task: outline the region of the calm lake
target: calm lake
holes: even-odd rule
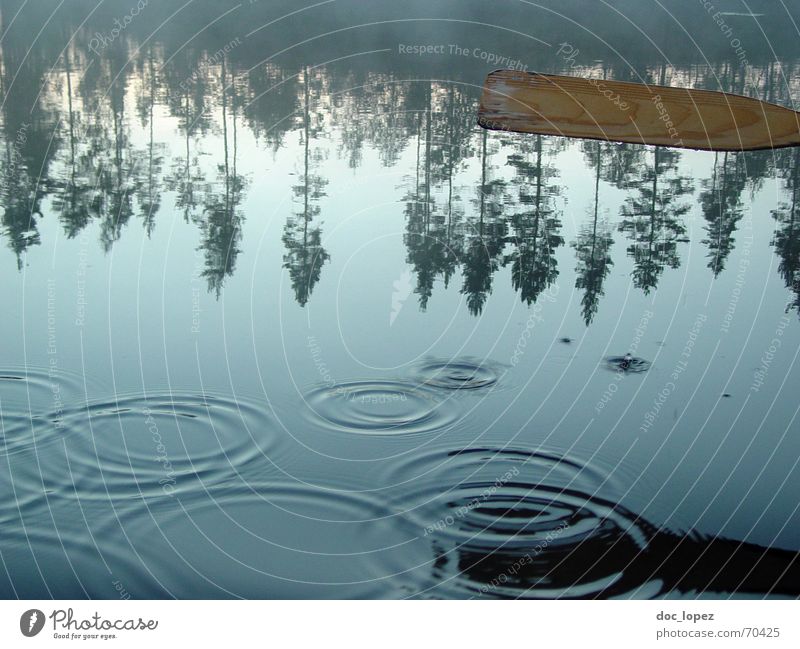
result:
[[[791,107],[800,97],[800,11],[794,3],[720,0],[712,12],[699,3],[437,0],[433,2],[124,0],[30,3],[0,1],[0,465],[0,596],[7,598],[595,598],[800,597],[800,149],[720,153],[486,131],[475,120],[486,73],[504,68],[728,91]]]

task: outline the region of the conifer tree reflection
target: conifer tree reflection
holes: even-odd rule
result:
[[[784,176],[784,184],[789,196],[788,201],[782,202],[772,213],[773,218],[777,221],[776,228],[772,243],[780,260],[778,270],[792,296],[786,310],[795,309],[800,316],[800,216],[798,212],[800,208],[800,148],[796,148],[789,154],[783,154],[779,162],[779,168]]]
[[[200,168],[197,154],[192,152],[192,137],[195,126],[195,121],[190,104],[190,94],[188,89],[182,92],[182,120],[181,128],[183,132],[185,147],[181,157],[176,155],[172,170],[166,181],[174,190],[176,194],[175,203],[176,207],[183,212],[184,222],[195,221],[197,208],[202,203],[202,188],[205,180],[205,176]]]
[[[602,157],[607,159],[607,163],[601,167],[601,179],[620,189],[625,190],[631,188],[638,179],[638,175],[644,164],[646,153],[646,148],[639,145],[623,143],[603,143]]]
[[[429,255],[426,249],[428,241],[427,230],[431,212],[430,199],[430,172],[427,154],[424,175],[421,181],[421,148],[422,114],[417,114],[416,141],[416,157],[414,187],[405,195],[406,232],[404,236],[404,242],[407,248],[407,262],[412,265],[417,279],[417,285],[415,292],[419,297],[420,308],[424,311],[432,291],[433,280],[428,268]],[[428,132],[430,121],[430,111],[426,109],[424,113]]]
[[[488,132],[484,130],[481,135],[480,155],[481,159],[481,182],[478,189],[478,196],[473,202],[478,214],[469,220],[463,257],[463,285],[461,291],[466,297],[468,309],[472,315],[480,315],[491,291],[493,275],[503,262],[502,257],[508,233],[507,221],[503,216],[504,201],[506,197],[506,181],[493,175],[494,168],[489,159],[494,150],[490,148]]]
[[[50,116],[43,111],[37,98],[43,71],[35,66],[41,63],[38,57],[26,62],[27,43],[16,42],[17,34],[7,34],[3,34],[0,52],[0,96],[2,100],[2,154],[0,158],[0,208],[2,212],[2,229],[16,258],[18,270],[22,268],[24,254],[29,247],[41,243],[36,217],[41,216],[40,209],[42,194],[39,189],[39,177],[46,179],[50,158],[59,145],[56,140],[53,147],[47,146],[52,137],[49,128]],[[0,11],[0,29],[4,26],[2,10]]]
[[[588,163],[595,169],[594,188],[594,199],[590,223],[582,228],[576,240],[572,245],[575,249],[577,261],[575,287],[585,291],[581,301],[583,318],[586,326],[590,325],[598,309],[598,303],[603,294],[603,283],[610,271],[613,264],[610,254],[610,249],[613,243],[611,232],[606,223],[599,220],[599,194],[600,180],[604,168],[602,156],[617,147],[598,141],[584,144],[584,149]]]
[[[736,154],[742,157],[744,169],[744,173],[746,177],[746,185],[750,191],[751,197],[762,188],[765,180],[771,175],[774,170],[774,161],[775,153],[771,150],[759,150],[757,151],[748,151]]]
[[[473,102],[452,83],[448,87],[446,99],[445,121],[442,138],[441,153],[441,165],[446,194],[443,218],[436,220],[435,244],[437,248],[438,269],[446,288],[461,261],[464,239],[462,220],[464,215],[458,188],[455,184],[455,175],[460,170],[463,160],[469,159],[473,152],[471,144],[474,132]]]
[[[349,92],[337,94],[331,98],[331,113],[340,131],[339,154],[346,159],[349,168],[356,169],[363,164],[363,152],[367,133],[361,116],[370,113],[367,108],[370,97],[366,88],[360,88],[361,92]],[[351,72],[343,74],[345,87],[351,88],[357,85]]]
[[[441,220],[439,216],[435,215],[436,205],[432,195],[432,186],[434,182],[434,173],[432,161],[433,133],[433,117],[431,84],[425,82],[420,108],[417,112],[416,129],[416,158],[414,187],[405,197],[406,230],[404,241],[407,248],[407,261],[412,267],[418,282],[414,291],[418,296],[420,309],[424,311],[430,298],[440,262],[436,257],[440,249],[436,240],[437,223]],[[424,122],[424,153],[423,150],[423,120]]]
[[[716,278],[724,268],[726,260],[734,246],[734,235],[738,222],[742,217],[742,207],[741,194],[744,189],[746,181],[743,158],[734,153],[724,152],[721,157],[719,153],[715,153],[712,178],[704,183],[707,189],[700,194],[700,202],[704,218],[707,223],[704,229],[707,235],[701,242],[708,247],[709,267]]]
[[[226,60],[223,56],[220,66],[220,84],[222,131],[223,161],[218,166],[218,185],[209,191],[205,201],[200,248],[205,251],[205,265],[201,275],[206,278],[208,289],[219,297],[226,277],[233,274],[240,248],[242,216],[239,207],[243,196],[244,180],[237,171],[237,100],[235,79],[228,80]],[[229,107],[229,94],[232,98]],[[231,125],[229,131],[229,112]]]
[[[690,179],[679,175],[677,168],[680,155],[677,151],[655,146],[652,166],[647,164],[639,180],[630,183],[639,196],[629,198],[621,209],[623,218],[618,230],[627,234],[631,242],[627,249],[628,255],[634,259],[633,284],[647,294],[656,287],[661,274],[666,267],[679,268],[680,258],[677,251],[677,243],[686,241],[682,217],[691,209],[688,204],[680,202],[680,198],[693,190]]]
[[[319,226],[312,226],[313,219],[321,213],[318,202],[325,194],[326,180],[312,170],[322,157],[319,152],[312,149],[311,142],[322,130],[322,116],[319,106],[322,98],[321,79],[317,74],[312,77],[307,66],[303,71],[302,128],[303,160],[303,171],[299,183],[293,187],[294,195],[302,200],[302,210],[288,218],[284,229],[283,242],[286,248],[284,259],[284,268],[288,269],[296,300],[301,306],[305,306],[315,286],[320,278],[322,266],[330,257],[322,244],[322,234]],[[315,82],[314,111],[311,107],[311,83]]]
[[[206,73],[207,67],[189,52],[183,51],[175,55],[170,65],[165,68],[164,77],[167,88],[165,99],[172,113],[179,118],[183,141],[182,150],[172,152],[173,163],[170,171],[164,180],[168,187],[175,192],[175,206],[183,213],[184,222],[198,221],[198,208],[203,204],[205,196],[206,180],[205,174],[201,167],[195,141],[196,134],[206,134],[211,126],[206,96],[210,94],[210,81]]]
[[[24,160],[15,145],[14,132],[17,138],[25,136],[25,128],[18,129],[8,128],[8,124],[4,124],[4,156],[2,172],[2,218],[3,234],[8,238],[10,246],[16,257],[18,270],[22,268],[23,263],[22,256],[29,247],[40,243],[40,237],[35,218],[38,213],[38,202],[30,188],[32,181]]]
[[[405,110],[409,94],[407,84],[398,82],[390,78],[382,82],[378,92],[373,93],[371,106],[372,114],[367,123],[367,138],[377,146],[379,159],[384,166],[389,167],[397,163],[402,153],[409,142],[414,130],[413,123],[409,122],[407,117],[409,113]]]
[[[94,194],[96,179],[91,159],[85,150],[79,150],[79,130],[85,128],[80,112],[76,107],[73,86],[72,58],[74,54],[71,49],[66,50],[63,57],[64,63],[65,87],[67,103],[67,113],[65,123],[69,147],[68,158],[68,171],[63,175],[52,180],[51,185],[54,190],[53,202],[55,209],[59,212],[63,228],[68,238],[73,238],[85,228],[95,213]]]
[[[554,166],[544,160],[545,139],[538,135],[534,138],[523,140],[519,146],[519,153],[510,155],[507,163],[516,170],[515,184],[518,189],[518,203],[523,209],[512,216],[514,250],[511,255],[513,287],[520,293],[520,299],[528,305],[535,303],[541,293],[556,281],[558,274],[556,251],[565,241],[560,235],[561,224],[554,200],[560,193],[560,187],[549,182],[559,174]],[[548,157],[553,155],[565,144],[547,139]]]
[[[160,34],[136,47],[132,30],[102,48],[101,54],[87,52],[87,39],[73,38],[77,25],[65,20],[55,38],[31,50],[27,35],[15,25],[2,41],[0,91],[12,92],[1,111],[0,178],[2,229],[20,265],[27,247],[39,243],[38,206],[52,207],[67,237],[73,237],[95,219],[106,251],[119,239],[132,215],[141,216],[149,236],[166,189],[174,192],[175,206],[185,220],[200,226],[209,289],[217,293],[234,269],[241,244],[243,122],[258,142],[277,152],[291,133],[301,136],[292,212],[282,232],[286,266],[298,303],[307,303],[330,256],[323,246],[319,207],[326,190],[318,141],[328,133],[345,164],[356,169],[374,154],[386,166],[417,153],[416,176],[404,197],[407,258],[413,270],[420,307],[426,309],[435,284],[456,282],[472,314],[481,314],[493,289],[494,274],[508,264],[514,288],[529,305],[557,278],[556,252],[563,243],[550,158],[565,141],[474,131],[474,98],[461,83],[412,82],[404,75],[376,70],[373,61],[349,59],[334,69],[297,69],[291,59],[254,65],[232,86],[230,60],[206,54],[219,48],[219,34],[201,33],[184,47]],[[677,171],[678,152],[625,144],[592,143],[585,151],[595,184],[594,205],[574,242],[578,288],[582,290],[582,315],[587,325],[595,316],[611,266],[612,235],[605,224],[599,184],[603,181],[634,194],[622,213],[627,252],[634,258],[636,285],[647,291],[654,289],[665,267],[677,267],[686,206],[678,199],[692,187]],[[778,226],[774,242],[787,286],[797,286],[793,158],[784,154],[753,152],[720,154],[699,198],[706,224],[702,238],[715,276],[728,264],[743,206],[742,189],[758,190],[769,173],[777,170],[787,185],[787,198],[774,213]],[[791,64],[764,63],[762,86],[749,89],[741,67],[718,61],[695,68],[676,68],[670,81],[665,67],[653,68],[643,56],[628,78],[699,85],[758,95],[769,101],[785,101],[788,95],[780,80],[793,71]],[[171,117],[179,126],[179,140],[168,153],[159,134],[169,130]],[[491,163],[501,159],[500,147],[519,147],[499,173]],[[478,186],[474,199],[463,190],[470,182]],[[247,59],[253,53],[243,46],[234,56]],[[57,161],[55,174],[48,167],[50,159]]]
[[[416,292],[419,297],[420,309],[425,310],[436,280],[440,275],[446,288],[461,262],[464,235],[462,224],[463,214],[456,177],[464,159],[469,157],[471,150],[470,143],[473,133],[470,101],[451,83],[445,92],[440,87],[426,83],[422,100],[424,109],[417,112],[416,139],[416,167],[414,185],[406,196],[406,230],[405,241],[408,251],[407,262],[412,265],[417,278]],[[434,189],[441,194],[441,205],[433,197]],[[424,124],[424,155],[423,150],[423,120]]]
[[[243,108],[248,125],[257,139],[263,139],[271,150],[276,152],[283,146],[286,134],[296,126],[293,121],[287,117],[297,113],[298,89],[295,82],[302,79],[302,70],[296,75],[289,75],[286,71],[272,62],[249,70],[247,77],[247,86],[249,90],[249,97]]]
[[[146,233],[150,236],[154,227],[155,217],[160,207],[163,157],[162,153],[163,145],[156,144],[154,140],[154,109],[156,101],[158,79],[154,64],[153,48],[149,47],[146,61],[143,65],[139,75],[143,93],[138,102],[138,110],[142,124],[148,127],[147,159],[145,172],[146,178],[139,188],[138,201],[141,212]]]
[[[97,114],[96,140],[91,144],[99,162],[98,177],[100,224],[100,238],[103,249],[107,252],[119,238],[123,229],[133,213],[132,197],[139,187],[139,160],[131,145],[126,114],[125,97],[128,79],[127,51],[121,46],[111,48],[108,60],[102,59],[98,66],[103,65],[103,79],[100,83],[109,83],[110,117],[102,110]],[[110,139],[104,126],[110,122],[112,132]]]
[[[377,73],[369,74],[365,84],[352,70],[339,71],[338,67],[328,68],[328,74],[335,78],[341,86],[348,88],[348,92],[332,94],[331,117],[341,134],[339,152],[351,168],[355,169],[363,164],[363,152],[365,145],[371,145],[376,151],[382,165],[388,167],[396,164],[408,144],[415,134],[420,106],[432,98],[426,90],[419,92],[422,82],[412,82],[397,80],[391,75]],[[460,106],[465,103],[463,94],[453,84],[449,84],[448,97],[448,119],[460,115]],[[469,111],[474,113],[474,106],[469,101]],[[433,125],[436,136],[440,134]]]

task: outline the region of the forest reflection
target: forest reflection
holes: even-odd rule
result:
[[[128,228],[141,227],[152,236],[164,211],[174,210],[198,228],[207,291],[219,297],[237,265],[246,213],[242,207],[254,170],[242,170],[241,138],[255,139],[266,155],[298,141],[292,207],[282,231],[283,263],[299,305],[307,305],[331,258],[325,242],[322,201],[329,185],[322,163],[334,152],[346,166],[358,170],[369,147],[389,169],[411,154],[414,168],[406,169],[400,210],[404,210],[406,259],[412,270],[419,308],[426,309],[438,283],[458,282],[470,313],[480,315],[500,270],[507,267],[518,298],[530,306],[558,280],[560,248],[572,249],[584,322],[589,325],[597,313],[616,254],[632,260],[632,283],[645,294],[655,290],[665,272],[681,267],[689,213],[697,207],[702,215],[707,268],[715,278],[726,270],[750,196],[770,177],[778,178],[782,197],[769,219],[779,272],[791,294],[790,308],[800,312],[800,150],[713,154],[712,172],[708,178],[692,178],[680,169],[684,152],[663,148],[488,132],[475,126],[476,86],[457,82],[408,80],[403,73],[304,65],[284,68],[271,62],[249,67],[223,50],[184,48],[170,53],[156,43],[136,47],[122,38],[97,57],[77,38],[53,56],[26,56],[27,43],[9,37],[0,45],[2,236],[21,270],[27,249],[41,244],[41,219],[57,219],[66,237],[76,238],[91,224],[98,226],[100,247],[108,253]],[[770,63],[757,70],[762,86],[749,88],[735,66],[722,62],[714,66],[644,69],[642,74],[654,81],[727,89],[774,101],[789,101]],[[562,183],[563,152],[578,150],[585,162],[592,205],[572,242],[562,235],[563,209],[571,190]],[[159,137],[161,123],[178,131],[180,147]],[[204,142],[218,145],[211,165],[202,159]],[[610,188],[626,193],[620,205],[608,198]]]

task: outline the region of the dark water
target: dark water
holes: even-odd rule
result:
[[[482,131],[474,122],[480,84],[491,68],[513,67],[733,91],[788,105],[800,97],[796,4],[758,3],[721,3],[730,35],[698,3],[438,2],[162,2],[119,2],[0,3],[2,354],[0,358],[0,594],[5,597],[181,598],[600,597],[797,597],[800,593],[800,425],[798,421],[800,326],[800,150],[717,154]]]

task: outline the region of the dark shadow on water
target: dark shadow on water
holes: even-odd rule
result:
[[[40,496],[28,500],[19,492],[18,507],[0,509],[0,521],[8,533],[3,545],[5,568],[0,574],[0,594],[4,597],[115,597],[114,580],[121,580],[134,597],[264,597],[627,598],[673,597],[687,595],[800,596],[800,553],[687,531],[659,528],[612,498],[624,487],[614,476],[566,454],[521,448],[431,451],[394,464],[387,489],[362,494],[290,483],[284,479],[264,483],[258,471],[233,480],[177,486],[174,497],[113,503],[82,494],[81,502],[55,497],[46,508]]]
[[[583,504],[574,506],[562,522],[565,535],[572,528],[581,528],[591,521],[591,529],[565,541],[559,537],[561,527],[557,526],[540,540],[518,549],[480,547],[480,542],[464,544],[445,558],[434,571],[434,580],[447,580],[453,568],[459,573],[455,580],[468,593],[500,597],[565,598],[639,598],[678,593],[702,593],[799,596],[800,592],[800,553],[757,545],[724,538],[662,531],[618,505],[569,491],[539,491],[538,499],[521,497],[498,502],[493,498],[486,501],[477,514],[494,518],[492,532],[512,522],[516,528],[534,526],[538,517],[574,498],[583,499]],[[598,510],[605,512],[594,519]],[[622,520],[631,526],[621,526]]]
[[[408,480],[402,503],[430,546],[433,559],[430,578],[418,585],[417,595],[440,597],[559,598],[643,598],[698,593],[800,596],[800,553],[720,537],[660,528],[605,495],[620,490],[606,475],[584,463],[560,455],[533,451],[486,448],[428,455],[398,472]]]

